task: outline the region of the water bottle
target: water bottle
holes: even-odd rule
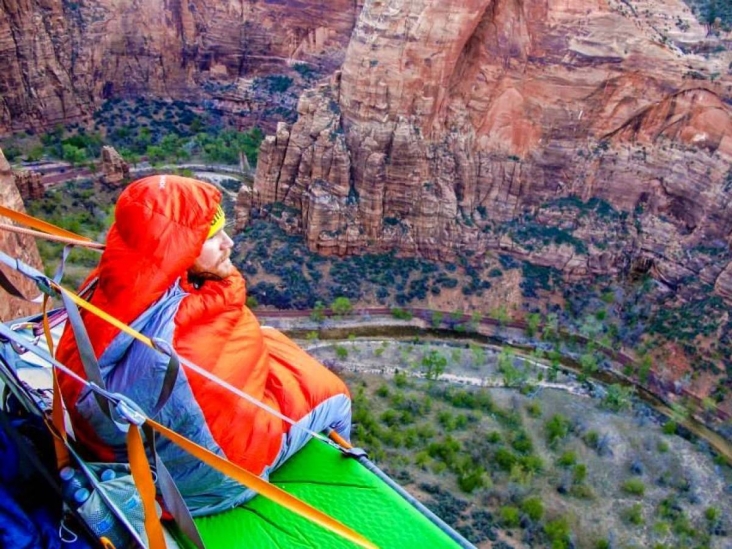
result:
[[[62,494],[65,501],[70,503],[72,502],[76,502],[75,495],[78,490],[86,487],[85,480],[81,473],[69,466],[63,468],[58,472],[62,482]],[[87,499],[89,496],[87,490]]]
[[[113,480],[116,476],[116,472],[112,469],[107,469],[103,470],[100,476],[101,481],[104,481],[102,482]]]
[[[117,520],[110,511],[98,520],[94,529],[99,538],[105,538],[109,540],[115,548],[122,549],[129,546],[130,542],[130,538],[125,528],[117,522]]]
[[[109,507],[100,498],[94,518],[94,524],[91,525],[96,534],[100,538],[105,537],[113,544],[115,548],[122,549],[130,546],[130,536],[126,528],[117,518]]]
[[[73,496],[73,500],[76,504],[77,508],[82,505],[85,501],[89,499],[90,495],[90,491],[87,488],[81,487],[74,492]]]

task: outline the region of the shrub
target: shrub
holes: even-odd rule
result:
[[[715,507],[708,507],[704,513],[705,518],[710,525],[715,525],[719,522],[721,515],[720,510]]]
[[[395,319],[404,320],[411,320],[413,316],[411,312],[407,310],[397,307],[391,309],[391,314]]]
[[[569,468],[575,465],[577,461],[577,457],[575,451],[565,451],[557,460],[557,466],[564,468]]]
[[[394,375],[394,381],[395,385],[399,388],[403,388],[407,386],[407,376],[405,372],[396,371]]]
[[[563,549],[569,546],[569,537],[571,532],[567,518],[561,517],[555,520],[547,522],[544,527],[544,531],[550,540],[552,549]]]
[[[593,430],[586,432],[582,439],[587,446],[595,450],[598,446],[600,437],[598,432]]]
[[[337,357],[342,360],[346,359],[348,356],[348,349],[345,347],[340,345],[336,345],[334,350]]]
[[[633,387],[624,387],[618,384],[612,384],[607,387],[607,392],[603,400],[603,406],[608,409],[617,412],[631,408],[631,406],[633,391]]]
[[[501,521],[504,526],[508,528],[513,528],[519,526],[520,522],[520,511],[517,507],[511,506],[502,506],[500,510]]]
[[[531,497],[524,500],[521,505],[521,509],[531,520],[536,521],[540,520],[543,516],[544,512],[543,501],[538,497]]]
[[[585,481],[587,474],[587,466],[581,463],[577,463],[573,468],[573,484],[578,485]]]
[[[623,519],[631,524],[636,525],[642,525],[644,522],[642,512],[642,507],[640,503],[637,503],[632,506],[624,510],[623,514]]]
[[[621,487],[622,491],[630,495],[639,496],[643,496],[645,493],[645,486],[642,480],[636,478],[632,478],[627,480],[623,483]]]
[[[530,402],[526,407],[527,412],[531,417],[536,418],[540,417],[542,413],[541,406],[536,402]]]
[[[570,430],[571,422],[559,414],[555,414],[550,420],[545,423],[546,434],[545,432],[547,441],[550,447],[555,447],[562,440],[568,436]]]

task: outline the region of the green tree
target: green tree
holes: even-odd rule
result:
[[[85,149],[77,147],[71,144],[63,144],[62,149],[63,159],[75,165],[83,163],[86,159],[86,153]]]
[[[341,296],[334,299],[330,307],[334,314],[338,316],[342,316],[350,314],[353,310],[353,306],[350,300],[346,297]]]
[[[486,353],[484,348],[480,345],[475,344],[471,342],[469,344],[469,348],[472,354],[474,366],[478,367],[484,364],[486,360]]]
[[[598,363],[597,358],[594,353],[590,351],[581,355],[580,359],[580,363],[582,370],[583,374],[587,375],[591,375],[595,373],[598,369]]]
[[[632,403],[633,387],[624,387],[619,384],[612,384],[607,387],[607,392],[603,400],[603,406],[608,409],[618,412],[630,408]]]
[[[506,325],[510,319],[506,305],[502,305],[490,311],[489,316],[494,319],[498,321],[501,326]]]
[[[423,356],[421,363],[424,370],[425,376],[427,379],[434,380],[438,378],[445,370],[447,363],[447,358],[437,351],[435,350],[431,350]]]
[[[652,360],[650,355],[645,355],[642,359],[638,369],[638,379],[643,383],[647,383],[652,367]]]
[[[311,312],[310,317],[312,321],[318,322],[322,322],[325,318],[325,306],[321,301],[317,301],[314,306],[313,310]]]
[[[404,320],[411,320],[413,316],[411,312],[407,310],[397,307],[395,307],[390,310],[392,315],[395,319]]]
[[[531,338],[536,334],[539,325],[541,321],[541,315],[538,313],[532,313],[527,315],[526,322],[526,335]]]
[[[443,313],[440,311],[434,311],[433,310],[431,323],[433,328],[439,328],[442,323],[443,319]]]

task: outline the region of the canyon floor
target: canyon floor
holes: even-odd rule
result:
[[[353,389],[355,408],[355,437],[380,465],[480,547],[704,547],[727,548],[732,544],[732,469],[717,458],[704,443],[675,434],[667,426],[669,420],[635,398],[618,410],[609,409],[601,396],[592,393],[571,374],[561,373],[550,384],[546,380],[547,370],[515,357],[517,367],[531,370],[530,389],[505,388],[504,375],[498,369],[501,349],[492,346],[478,349],[463,342],[377,340],[359,339],[336,342],[302,341],[310,353],[341,371]],[[421,360],[434,351],[448,358],[446,370],[438,382],[423,379]],[[480,481],[470,482],[469,466],[481,471]],[[466,394],[477,391],[485,400],[469,399]],[[542,516],[534,515],[537,502],[541,502]],[[552,434],[560,423],[564,428],[555,438]]]

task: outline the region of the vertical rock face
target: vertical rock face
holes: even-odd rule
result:
[[[201,0],[161,2],[157,0],[93,0],[82,2],[0,0],[0,133],[30,127],[43,128],[84,119],[106,98],[147,95],[187,100],[212,100],[220,108],[235,113],[248,99],[249,79],[257,75],[278,72],[289,63],[297,61],[331,71],[338,67],[360,8],[360,3],[337,0],[330,2],[258,2],[254,0]]]
[[[254,189],[241,203],[259,207],[278,201],[301,211],[300,221],[311,248],[326,253],[395,249],[434,258],[452,257],[460,252],[503,249],[578,276],[591,272],[614,272],[646,259],[660,276],[670,281],[697,274],[713,285],[726,266],[691,252],[711,241],[729,249],[732,142],[732,80],[727,70],[732,54],[723,48],[709,58],[686,52],[710,44],[704,28],[692,19],[683,1],[644,2],[643,10],[631,11],[626,3],[600,0],[560,2],[500,0],[366,1],[351,38],[341,73],[328,84],[303,95],[293,127],[282,126],[263,144]],[[574,205],[601,204],[616,217],[616,234],[607,223],[590,222],[557,206],[572,198]],[[528,246],[518,219],[554,228],[554,242]],[[683,30],[672,22],[683,19]]]
[[[39,173],[26,170],[13,172],[13,180],[15,185],[21,196],[22,200],[32,200],[42,198],[45,191],[44,185],[41,180],[41,174]]]
[[[102,181],[106,184],[113,187],[119,187],[125,182],[129,180],[130,174],[129,164],[125,161],[113,147],[105,145],[102,149]]]
[[[19,235],[0,229],[0,250],[7,254],[24,262],[40,270],[42,269],[41,259],[33,237]],[[20,194],[14,183],[14,178],[10,166],[0,149],[0,204],[14,210],[24,212],[25,210]],[[10,296],[0,288],[0,321],[8,321],[15,318],[35,313],[40,312],[40,305],[27,302],[21,299]],[[4,275],[27,297],[35,297],[39,292],[35,285],[11,269],[1,266],[0,267]],[[7,224],[12,222],[0,215],[0,221]]]

